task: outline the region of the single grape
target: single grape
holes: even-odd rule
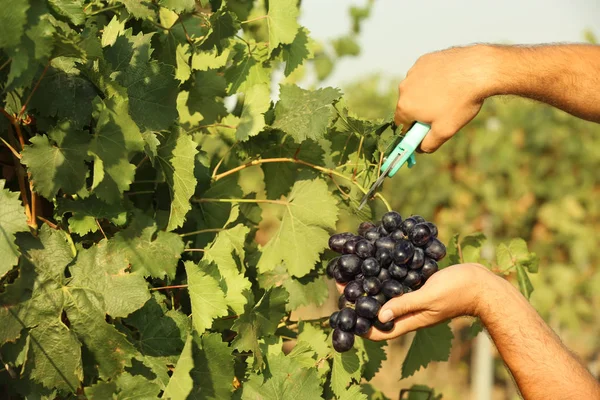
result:
[[[346,242],[350,239],[354,237],[354,234],[353,234],[349,232],[345,232],[343,233],[335,234],[331,236],[330,236],[328,244],[329,244],[330,249],[336,252],[341,253]]]
[[[342,273],[338,265],[334,268],[333,275],[333,276],[336,281],[337,282],[342,284],[345,283],[346,283],[353,279],[352,278],[347,276]]]
[[[391,264],[392,260],[392,252],[386,249],[378,249],[376,252],[375,257],[376,259],[379,263],[381,267],[385,268],[389,266]]]
[[[438,233],[438,229],[436,225],[434,223],[430,222],[425,222],[425,223],[430,229],[432,238],[433,237],[437,237]]]
[[[406,240],[401,240],[397,242],[397,243],[392,254],[395,263],[399,265],[408,263],[411,258],[413,257],[415,249],[413,245],[410,241]]]
[[[397,229],[391,233],[389,237],[395,241],[399,241],[403,239],[406,239],[406,236],[401,229]]]
[[[418,223],[414,218],[410,217],[403,221],[400,227],[401,231],[407,236],[415,225]]]
[[[404,294],[404,290],[403,286],[400,282],[392,279],[385,281],[382,285],[381,292],[389,299],[399,296]]]
[[[358,297],[360,297],[364,292],[363,288],[361,283],[355,280],[350,282],[345,286],[344,290],[344,294],[346,298],[349,302],[354,303]]]
[[[388,270],[383,268],[381,268],[380,272],[377,277],[382,283],[387,280],[392,278]]]
[[[410,270],[405,278],[403,282],[405,286],[407,286],[413,289],[417,289],[416,288],[421,282],[422,278],[421,274],[417,271],[413,270]]]
[[[332,313],[329,320],[330,326],[333,329],[337,328],[337,324],[339,315],[339,311],[334,311],[336,312]]]
[[[417,247],[415,250],[414,254],[410,263],[409,264],[409,268],[415,270],[420,268],[424,265],[425,257],[424,252],[421,248]]]
[[[361,258],[365,259],[366,258],[373,256],[375,252],[375,246],[367,240],[363,239],[356,244],[355,249],[355,254]]]
[[[380,305],[384,305],[388,300],[386,296],[381,291],[375,295],[371,296],[372,297],[376,299],[379,303]]]
[[[431,237],[431,231],[429,227],[424,223],[417,223],[410,232],[408,236],[410,241],[416,246],[422,246],[426,244]]]
[[[372,321],[368,319],[363,317],[358,316],[357,319],[356,324],[354,328],[354,334],[360,336],[366,334],[370,329],[372,325]]]
[[[385,323],[380,322],[379,319],[375,319],[373,326],[377,329],[384,332],[388,332],[391,331],[394,327],[394,320],[389,321]]]
[[[414,291],[412,290],[414,289],[409,288],[411,287],[404,286],[404,294],[406,294]]]
[[[358,228],[358,233],[359,235],[364,237],[365,233],[370,230],[376,227],[373,223],[369,221],[365,221],[360,224]]]
[[[373,243],[382,236],[379,232],[377,228],[372,228],[366,232],[364,236],[365,238],[366,239]]]
[[[383,225],[378,225],[377,229],[381,236],[385,236],[389,235],[390,232],[387,231]]]
[[[375,241],[375,245],[377,249],[383,248],[384,249],[393,250],[396,244],[393,238],[392,237],[384,236]]]
[[[356,324],[357,314],[354,309],[346,307],[339,311],[337,323],[338,329],[340,329],[347,332],[351,332]]]
[[[327,265],[326,272],[328,277],[333,278],[334,276],[334,271],[337,266],[337,263],[339,259],[339,257],[335,257],[330,260]]]
[[[408,271],[408,267],[404,265],[398,265],[394,263],[393,262],[388,269],[389,274],[392,278],[400,281],[401,280],[407,275]]]
[[[389,211],[384,214],[381,219],[382,225],[386,230],[387,232],[391,232],[395,230],[399,227],[402,222],[402,220],[401,216],[398,212],[394,211]]]
[[[416,220],[417,222],[418,223],[422,223],[427,221],[421,216],[419,215],[411,215],[410,217]]]
[[[369,296],[361,297],[356,301],[355,309],[356,315],[371,319],[375,318],[381,306],[378,301],[374,298]]]
[[[378,262],[375,258],[371,257],[369,257],[364,260],[361,266],[362,273],[363,273],[365,277],[373,276],[377,276],[380,272],[381,268]]]
[[[363,282],[365,277],[363,273],[362,272],[358,274],[357,274],[354,279],[354,280],[358,282],[362,285]]]
[[[432,275],[438,271],[438,266],[436,261],[427,257],[426,256],[424,263],[424,264],[421,270],[421,274],[422,274],[424,279],[429,279]]]
[[[357,236],[348,240],[344,245],[342,252],[344,254],[355,254],[356,248],[357,243],[362,240],[364,240],[362,238]]]
[[[446,254],[446,248],[444,244],[436,238],[431,238],[424,248],[424,252],[426,256],[431,258],[436,261],[440,261]]]
[[[345,352],[351,349],[354,345],[355,337],[353,333],[349,332],[345,332],[339,329],[334,329],[332,336],[332,342],[334,349],[338,352]]]
[[[347,277],[352,277],[360,273],[362,261],[359,257],[353,254],[347,254],[341,256],[338,262],[337,268],[339,269],[341,273]]]
[[[353,306],[353,304],[348,301],[343,293],[342,293],[338,299],[338,308],[339,310],[344,309],[344,308]]]
[[[365,278],[363,282],[363,288],[364,292],[368,295],[375,295],[380,292],[381,288],[381,281],[375,277],[368,277],[370,278]]]

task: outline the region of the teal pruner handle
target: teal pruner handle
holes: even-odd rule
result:
[[[430,125],[418,122],[416,122],[406,134],[399,144],[394,149],[385,160],[381,168],[381,171],[385,171],[398,155],[404,153],[400,160],[389,173],[387,177],[393,177],[403,164],[408,161],[408,167],[411,168],[416,162],[414,155],[414,152],[417,148],[430,129]]]

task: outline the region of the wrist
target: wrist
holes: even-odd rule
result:
[[[503,304],[510,296],[510,292],[513,286],[503,278],[495,274],[485,267],[477,264],[478,272],[478,280],[477,290],[474,297],[475,299],[472,315],[480,318],[484,323],[489,320],[490,314],[497,309],[499,304]]]
[[[505,94],[508,89],[510,76],[505,71],[511,67],[507,65],[512,57],[505,46],[480,44],[472,47],[476,55],[473,61],[476,63],[476,70],[474,82],[478,98],[482,101],[489,97],[501,94]]]

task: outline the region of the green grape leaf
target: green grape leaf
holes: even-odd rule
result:
[[[298,336],[298,343],[305,342],[316,352],[319,359],[326,357],[330,354],[332,350],[330,346],[328,341],[327,336],[324,331],[320,328],[308,323],[301,322],[299,330],[300,332]]]
[[[483,324],[479,318],[476,318],[469,328],[468,333],[469,337],[471,338],[475,338],[478,334],[484,330],[484,328]]]
[[[406,378],[412,375],[422,367],[426,367],[431,361],[447,361],[449,357],[454,336],[449,325],[449,321],[429,327],[417,330],[402,366],[402,378]]]
[[[185,262],[185,266],[188,283],[188,289],[190,297],[192,309],[192,319],[193,325],[197,332],[201,334],[212,326],[212,321],[216,318],[227,315],[227,309],[225,295],[220,287],[218,282],[207,272],[210,266],[209,262],[203,260],[197,265],[190,261]]]
[[[368,381],[374,378],[375,374],[380,370],[383,361],[387,359],[387,357],[384,348],[386,346],[386,342],[377,342],[369,340],[362,340],[365,356],[364,354],[365,361],[363,362],[364,368],[362,373],[362,377]]]
[[[477,263],[481,262],[481,249],[483,245],[486,241],[485,235],[481,233],[475,233],[466,236],[462,238],[461,243],[461,247],[463,258],[462,262],[467,263]]]
[[[223,290],[226,294],[226,303],[232,310],[238,314],[242,314],[247,301],[245,292],[251,289],[251,283],[238,269],[236,257],[243,266],[245,253],[244,246],[244,242],[250,229],[241,224],[239,224],[234,227],[223,231],[218,234],[210,247],[205,248],[204,259],[217,265],[221,278],[220,283]]]
[[[167,230],[172,230],[184,225],[186,215],[191,208],[190,199],[194,193],[197,182],[194,175],[195,157],[198,152],[196,149],[196,143],[192,140],[191,136],[178,127],[174,127],[164,142],[158,149],[157,158],[168,183],[171,196],[171,206]]]
[[[450,239],[446,246],[447,252],[446,257],[438,262],[438,265],[440,269],[453,265],[461,263],[458,250],[459,234],[454,234]]]
[[[245,92],[244,104],[239,124],[236,133],[236,138],[241,141],[247,141],[250,137],[258,135],[265,126],[264,112],[267,112],[270,106],[270,94],[269,87],[265,85],[254,85]]]
[[[262,273],[273,269],[282,262],[291,276],[302,277],[310,271],[318,260],[320,253],[326,248],[329,236],[327,229],[334,229],[337,218],[336,200],[330,193],[326,183],[320,178],[312,180],[304,180],[296,182],[284,203],[285,209],[279,228],[275,234],[261,250],[262,254],[257,266],[258,270]]]
[[[166,276],[170,279],[174,279],[178,262],[185,246],[179,235],[170,232],[158,231],[155,221],[146,215],[138,213],[127,228],[115,234],[108,243],[110,252],[121,254],[129,263],[133,272],[140,271],[143,275],[162,279]]]
[[[181,82],[185,82],[191,75],[191,68],[189,63],[191,55],[190,52],[190,47],[188,43],[183,44],[179,43],[181,44],[177,44],[176,51],[176,65],[175,78]]]
[[[129,157],[132,152],[143,150],[144,142],[139,129],[129,115],[127,102],[121,98],[114,97],[105,101],[98,100],[95,104],[99,112],[98,119],[89,151],[94,157],[94,176],[93,189],[99,198],[109,203],[115,203],[120,200],[122,191],[128,190],[135,173],[135,166],[129,163]]]
[[[24,209],[19,198],[19,193],[10,191],[4,188],[6,181],[0,179],[0,233],[0,252],[2,256],[0,263],[0,278],[10,271],[17,262],[19,255],[18,249],[15,243],[15,233],[22,232],[28,231],[28,227]]]
[[[286,307],[287,310],[295,310],[300,307],[310,305],[320,306],[326,301],[329,295],[327,284],[327,282],[320,276],[308,278],[293,279],[286,274],[286,278],[283,279],[283,287],[289,292],[289,301]]]
[[[222,399],[229,398],[233,389],[232,383],[234,376],[233,358],[229,346],[221,340],[221,335],[217,333],[206,334],[199,337],[195,332],[189,335],[171,378],[163,396],[166,399]]]
[[[104,58],[112,66],[112,70],[117,72],[116,76],[120,76],[125,72],[131,69],[135,69],[139,64],[148,62],[152,53],[151,44],[153,33],[145,34],[141,31],[136,35],[131,34],[133,29],[129,28],[125,30],[121,29],[117,31],[118,35],[114,40],[112,38],[113,34],[107,38],[106,42],[114,42],[104,50]],[[116,25],[114,30],[120,29],[120,25]]]
[[[115,393],[119,399],[143,400],[153,398],[153,399],[157,398],[161,390],[161,388],[156,384],[148,381],[146,377],[139,375],[133,376],[126,372],[116,378],[117,389]]]
[[[269,375],[251,374],[247,382],[243,385],[242,400],[258,399],[273,400],[294,400],[300,398],[315,399],[322,398],[322,389],[315,369],[309,369],[301,367],[292,357],[284,355],[280,354],[269,356],[268,360],[269,370]]]
[[[334,352],[333,363],[330,386],[333,391],[337,396],[342,396],[349,385],[353,382],[359,382],[361,377],[360,374],[361,370],[359,358],[355,349],[350,349],[352,350],[342,353]]]
[[[240,23],[238,22],[235,14],[220,8],[217,12],[211,14],[209,22],[210,22],[210,27],[209,31],[201,45],[201,48],[209,50],[215,48],[216,48],[219,54],[223,51],[224,45],[227,40],[238,32],[240,28]]]
[[[368,398],[362,391],[360,385],[351,385],[339,395],[339,400],[367,400]]]
[[[191,61],[191,66],[192,70],[197,71],[206,71],[210,69],[218,69],[226,65],[230,54],[230,52],[228,49],[224,49],[220,55],[216,49],[206,51],[197,51],[192,54]]]
[[[275,120],[273,127],[282,130],[291,135],[297,143],[301,143],[304,139],[313,139],[317,140],[323,138],[329,123],[333,116],[333,111],[331,104],[336,100],[340,98],[341,94],[338,90],[330,87],[313,90],[305,90],[293,84],[281,85],[280,94],[280,98],[275,107]]]
[[[30,376],[33,380],[41,384],[48,389],[56,389],[75,393],[79,386],[79,382],[83,380],[83,372],[81,360],[81,344],[73,333],[63,324],[58,321],[46,321],[29,331],[31,342],[27,362],[27,369],[31,369]]]
[[[496,259],[499,267],[504,270],[510,269],[512,267],[519,267],[526,268],[529,272],[533,273],[537,272],[538,268],[539,259],[535,253],[530,253],[528,249],[527,244],[523,239],[517,238],[516,239],[512,239],[508,246],[503,243],[499,244],[496,249]]]
[[[159,5],[166,8],[179,13],[190,12],[194,10],[195,4],[194,0],[159,0]]]
[[[128,12],[132,14],[136,19],[149,19],[151,20],[155,18],[155,14],[152,4],[149,2],[137,0],[116,0],[120,3],[124,4]]]
[[[409,389],[409,394],[407,400],[442,400],[442,395],[440,394],[436,395],[433,389],[425,385],[412,385]]]
[[[182,90],[178,103],[178,111],[183,123],[197,124],[199,122],[206,124],[210,124],[227,114],[226,110],[221,98],[226,95],[225,86],[225,79],[214,71],[196,71],[194,74],[194,82],[189,92]]]
[[[516,268],[517,270],[517,277],[520,291],[523,295],[529,299],[534,289],[526,271],[524,267],[518,264]]]
[[[108,204],[99,199],[95,196],[91,196],[84,199],[73,200],[60,197],[56,199],[57,203],[55,214],[61,216],[67,213],[72,213],[68,220],[71,232],[82,236],[90,232],[96,232],[98,228],[97,220],[105,219],[118,226],[124,225],[127,221],[125,207],[120,204]]]
[[[335,111],[338,117],[334,126],[338,130],[341,132],[346,132],[355,133],[361,136],[366,136],[370,134],[376,130],[379,126],[373,122],[356,116],[350,113],[348,109],[344,107],[341,111]]]
[[[248,304],[245,308],[245,312],[236,320],[231,329],[239,333],[232,343],[233,348],[242,351],[252,351],[254,359],[254,369],[262,368],[264,361],[263,355],[258,342],[262,337],[273,335],[281,319],[285,313],[285,305],[288,299],[288,295],[284,288],[277,287],[269,290],[263,295],[256,305]]]
[[[29,1],[19,0],[9,0],[4,2],[0,11],[0,48],[5,48],[13,46],[19,43],[24,31],[24,27],[27,21],[27,12],[30,6]]]
[[[355,37],[350,35],[346,35],[336,39],[332,41],[332,44],[338,57],[351,56],[358,56],[360,53],[360,47],[357,42]]]
[[[260,62],[254,55],[249,54],[245,45],[235,45],[236,52],[232,62],[232,66],[226,70],[224,76],[227,83],[227,93],[230,95],[240,92],[244,92],[249,88],[256,85],[265,85],[269,87],[271,86],[270,74],[271,70],[269,66]]]
[[[299,10],[295,0],[280,0],[280,1],[269,3],[269,8],[267,16],[268,20],[269,38],[269,48],[271,51],[276,48],[281,44],[287,44],[292,43],[300,27],[297,21]]]
[[[124,32],[125,28],[125,21],[119,19],[119,18],[116,14],[111,20],[104,28],[101,39],[101,46],[105,47],[114,45],[118,37]]]
[[[68,122],[63,122],[49,131],[48,136],[43,135],[36,135],[30,139],[31,144],[24,148],[22,154],[22,163],[28,167],[35,190],[50,201],[61,188],[66,194],[74,194],[85,195],[87,191],[85,187],[88,169],[84,162],[88,159],[87,151],[91,137],[84,132],[74,130]],[[48,137],[52,138],[52,143],[49,141]]]
[[[86,396],[90,399],[109,399],[115,397],[113,396],[117,390],[116,384],[117,385],[116,381],[108,382],[98,381],[98,382],[90,386],[84,388],[84,392]]]
[[[49,0],[50,6],[59,14],[71,20],[72,23],[76,25],[80,25],[84,23],[85,19],[85,15],[83,7],[83,0]]]
[[[283,61],[286,63],[284,73],[286,77],[296,70],[299,66],[303,64],[304,60],[311,58],[313,56],[312,49],[308,46],[309,42],[309,31],[305,28],[300,28],[291,44],[283,45],[282,56]]]

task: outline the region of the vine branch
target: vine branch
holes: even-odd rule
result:
[[[246,20],[241,22],[241,24],[245,24],[253,22],[267,18],[268,18],[268,15],[264,15],[257,17]]]
[[[48,69],[50,65],[50,60],[46,65],[40,77],[36,83],[33,89],[22,106],[20,111],[17,117],[17,120],[21,120],[22,116],[24,113],[33,95],[36,91],[38,88]]]

